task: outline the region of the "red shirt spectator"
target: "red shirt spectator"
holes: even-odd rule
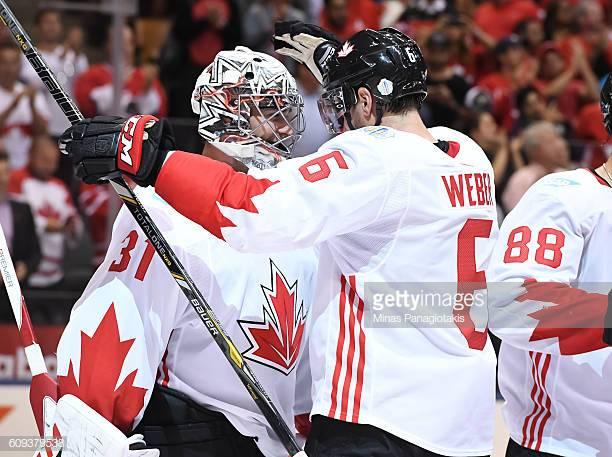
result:
[[[35,287],[50,287],[59,283],[63,278],[64,245],[66,241],[73,240],[80,234],[82,227],[80,220],[73,205],[69,190],[64,182],[53,176],[57,168],[60,154],[57,145],[49,137],[39,136],[34,139],[30,153],[30,161],[27,167],[13,172],[10,177],[8,189],[10,193],[21,197],[29,204],[32,210],[41,248],[42,258],[37,271],[30,276],[30,286]]]
[[[587,59],[581,51],[578,45],[574,45],[572,57],[566,58],[560,47],[549,42],[544,44],[540,53],[541,64],[539,78],[534,82],[534,86],[549,100],[554,100],[560,112],[568,121],[573,122],[579,110],[583,103],[598,100],[599,96],[599,89],[597,79],[592,70]]]
[[[476,10],[474,16],[475,23],[485,32],[492,37],[498,40],[511,34],[519,23],[527,19],[534,18],[538,18],[540,9],[530,0],[495,0],[482,3]]]
[[[324,9],[322,10],[320,22],[322,27],[333,33],[343,41],[362,29],[367,28],[378,29],[381,7],[370,0],[326,0]]]
[[[221,31],[229,21],[231,13],[230,8],[226,0],[196,0],[191,9],[191,15],[193,23],[200,25],[200,31],[190,43],[189,47],[189,51],[192,62],[197,65],[204,67],[211,63],[217,53],[223,49],[223,38]]]
[[[163,117],[167,115],[167,101],[165,91],[159,80],[150,76],[147,69],[141,68],[135,68],[129,74],[124,85],[124,92],[121,98],[121,113],[113,113],[113,83],[112,66],[105,64],[93,65],[75,81],[75,98],[81,110],[86,117],[92,117],[98,115],[123,115],[144,113]]]
[[[488,75],[479,80],[477,85],[485,89],[491,94],[493,105],[493,113],[497,122],[508,132],[513,122],[513,95],[515,91],[529,84],[535,76],[535,70],[530,59],[526,59],[523,46],[517,36],[512,35],[501,40],[498,44],[495,51],[500,65],[500,71]]]
[[[158,71],[156,65],[148,64],[135,68],[135,51],[133,30],[127,26],[124,31],[123,42],[125,80],[121,103],[120,112],[115,112],[113,108],[113,76],[110,64],[102,64],[93,66],[77,78],[74,85],[75,98],[84,115],[89,118],[98,115],[117,115],[126,116],[132,114],[150,114],[162,117],[167,116],[167,100],[165,92],[157,77]],[[110,38],[107,47],[110,51]]]
[[[584,152],[583,159],[583,164],[592,168],[597,167],[607,159],[608,155],[605,150],[606,146],[609,136],[603,125],[603,118],[599,103],[591,103],[583,107],[580,112],[576,121],[575,134],[577,138],[587,142]],[[612,145],[607,145],[609,149]],[[607,152],[612,154],[612,151]]]

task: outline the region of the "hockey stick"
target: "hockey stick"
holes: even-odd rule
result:
[[[37,343],[25,301],[22,294],[15,270],[8,248],[4,233],[0,226],[0,271],[9,299],[17,325],[21,341],[32,376],[30,391],[30,402],[41,438],[45,436],[44,408],[51,405],[50,401],[57,402],[57,384],[48,373],[43,355],[40,347]]]
[[[225,356],[285,448],[291,456],[305,457],[306,455],[298,445],[292,432],[242,356],[221,325],[213,311],[184,268],[166,240],[134,193],[122,177],[110,179],[111,184],[151,243],[165,264],[167,268]],[[0,18],[8,28],[24,54],[68,119],[73,124],[84,118],[70,97],[60,84],[5,1],[0,0]]]

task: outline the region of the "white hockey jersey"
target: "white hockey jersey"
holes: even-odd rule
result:
[[[156,183],[156,191],[175,208],[239,250],[259,252],[319,245],[320,257],[312,332],[309,346],[313,383],[313,415],[323,415],[340,420],[372,425],[429,450],[449,456],[485,455],[491,452],[495,401],[495,358],[483,325],[475,325],[477,310],[469,304],[435,311],[449,323],[429,326],[413,321],[376,325],[375,305],[367,290],[388,287],[401,294],[405,284],[420,284],[425,288],[467,293],[484,287],[484,273],[497,233],[492,167],[481,149],[468,137],[446,128],[430,129],[434,137],[451,142],[448,155],[420,136],[383,127],[372,127],[344,133],[322,146],[316,154],[284,162],[274,169],[237,173],[224,164],[174,151],[166,161]]]
[[[76,303],[58,348],[58,378],[61,395],[70,393],[79,397],[127,434],[141,419],[155,383],[178,390],[210,409],[222,412],[243,435],[257,437],[257,444],[265,456],[286,457],[286,452],[263,416],[198,317],[126,208],[122,208],[116,220],[107,256],[92,278],[80,300]],[[317,258],[311,249],[271,255],[239,253],[175,211],[150,189],[137,188],[137,194],[211,306],[225,329],[241,351],[288,424],[292,425],[297,365],[305,339],[306,320],[312,305],[312,287]]]
[[[82,225],[76,209],[73,205],[69,190],[64,182],[55,177],[45,180],[37,179],[26,167],[13,172],[10,177],[8,189],[14,196],[25,201],[30,205],[33,214],[41,249],[42,258],[37,270],[29,277],[29,284],[35,287],[46,287],[54,285],[63,279],[64,275],[63,264],[64,260],[65,244],[73,241],[71,234],[65,231],[55,232],[46,231],[50,220],[56,220],[63,225],[68,224],[72,218],[76,229],[75,236],[79,236],[82,229]]]
[[[512,440],[528,448],[567,457],[600,457],[612,455],[612,350],[603,344],[602,338],[604,317],[607,307],[607,295],[612,286],[612,263],[607,253],[612,235],[612,188],[590,170],[581,169],[547,175],[529,189],[517,206],[504,220],[487,275],[496,297],[491,300],[490,327],[502,340],[499,362],[499,382],[505,400],[504,415]]]

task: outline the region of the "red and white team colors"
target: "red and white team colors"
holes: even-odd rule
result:
[[[71,240],[71,236],[61,232],[50,232],[46,230],[50,220],[55,220],[64,225],[68,224],[71,219],[75,220],[77,234],[81,231],[81,226],[77,211],[72,202],[69,190],[64,182],[57,178],[53,177],[47,180],[41,180],[32,175],[27,167],[13,172],[10,177],[8,189],[15,197],[25,200],[31,206],[40,243],[42,258],[37,270],[29,278],[29,285],[36,287],[47,287],[56,284],[64,278],[63,266],[65,246],[66,242]]]
[[[433,328],[374,328],[365,325],[365,314],[371,311],[371,303],[365,302],[364,288],[367,283],[419,282],[484,283],[484,273],[497,233],[492,168],[481,149],[468,137],[447,128],[430,129],[435,138],[451,141],[448,155],[417,135],[382,127],[370,127],[344,133],[322,146],[316,154],[279,163],[278,168],[237,173],[226,165],[177,151],[168,157],[157,180],[156,191],[174,207],[240,251],[264,252],[274,249],[293,249],[318,244],[320,257],[309,349],[313,383],[313,413],[355,423],[370,424],[432,451],[451,456],[490,454],[492,446],[495,385],[495,356],[484,329],[475,328],[467,307],[461,327]]]
[[[107,256],[75,306],[58,348],[58,378],[60,395],[75,394],[127,434],[141,419],[155,383],[178,390],[210,409],[222,412],[243,435],[257,437],[257,444],[265,456],[286,457],[286,452],[242,384],[128,211],[123,207],[117,218]],[[249,362],[256,375],[287,422],[292,424],[297,365],[305,339],[305,328],[312,301],[312,282],[317,259],[311,249],[275,255],[244,254],[237,252],[176,212],[151,190],[138,188],[137,194],[214,310],[225,329]]]
[[[503,340],[499,357],[499,379],[501,391],[505,399],[504,414],[512,440],[525,447],[562,456],[600,457],[612,455],[611,419],[612,415],[612,350],[602,343],[603,324],[612,277],[612,264],[607,253],[612,234],[612,188],[589,170],[580,170],[551,174],[535,183],[504,221],[487,275],[491,286],[506,290],[492,301],[490,324],[493,331]],[[508,301],[508,295],[517,299]]]

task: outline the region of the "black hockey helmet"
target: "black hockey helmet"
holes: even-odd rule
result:
[[[612,72],[609,73],[603,86],[601,92],[600,105],[604,120],[604,125],[611,136],[612,134]]]
[[[393,28],[386,28],[379,31],[366,29],[357,33],[347,40],[330,61],[328,69],[324,77],[324,92],[320,98],[319,105],[322,118],[332,133],[339,133],[345,120],[350,128],[353,128],[350,116],[350,109],[357,101],[356,90],[362,86],[369,90],[376,102],[377,118],[377,125],[381,122],[384,105],[405,96],[422,94],[423,100],[427,93],[426,81],[427,75],[427,67],[420,49],[414,40]]]

